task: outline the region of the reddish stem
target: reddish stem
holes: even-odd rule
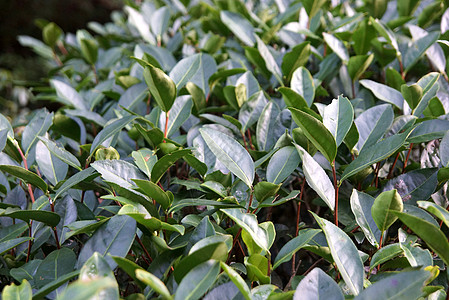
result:
[[[19,146],[17,144],[17,148],[19,152],[19,154],[20,154],[24,164],[24,168],[27,170],[28,170],[27,160],[23,152]],[[33,204],[35,201],[35,199],[31,184],[27,184],[28,188],[28,193],[29,191],[30,198]]]
[[[335,208],[334,221],[336,226],[338,226],[338,197],[339,187],[337,183],[336,171],[335,166],[335,159],[334,162],[332,164],[332,169],[334,185],[335,193]]]
[[[387,179],[391,179],[391,178],[393,174],[394,169],[400,154],[400,152],[398,152],[395,158],[393,165],[392,165],[388,174]]]
[[[249,139],[250,148],[253,150],[255,150],[255,148],[252,142],[251,134],[249,129],[248,128],[247,132]]]
[[[170,111],[166,112],[165,128],[164,131],[164,138],[167,138],[168,131],[168,127],[169,115]],[[163,142],[165,143],[166,141],[164,140]]]
[[[406,160],[405,158],[402,174],[406,173],[405,172],[405,171],[409,158],[413,145],[413,143],[410,143],[410,145],[409,149],[407,153]]]
[[[139,244],[150,261],[151,262],[153,261],[149,253],[139,237],[136,234],[136,239]],[[144,256],[142,256],[143,258],[147,263],[149,265],[148,261],[146,260]]]

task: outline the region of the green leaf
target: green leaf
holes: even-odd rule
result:
[[[356,148],[358,149],[359,153],[363,153],[364,149],[376,144],[384,135],[384,134],[392,124],[394,117],[394,113],[391,105],[384,104],[382,105],[375,106],[367,110],[358,116],[355,121],[359,135],[359,139]]]
[[[63,33],[62,29],[56,24],[53,22],[49,22],[42,30],[42,36],[45,43],[49,46],[53,48],[56,44],[58,40]]]
[[[216,130],[208,128],[202,128],[200,131],[201,135],[210,149],[221,163],[225,166],[235,175],[245,183],[248,187],[252,187],[255,172],[254,163],[250,155],[237,141],[225,134]]]
[[[143,193],[147,195],[149,197],[153,199],[162,206],[165,210],[169,208],[171,202],[170,198],[166,192],[161,189],[158,185],[150,181],[137,179],[133,179],[133,180]]]
[[[309,19],[312,19],[326,2],[325,0],[317,0],[319,1],[311,0],[304,0],[303,3],[305,9],[308,15]]]
[[[66,105],[71,106],[78,110],[82,110],[83,114],[87,114],[92,113],[88,111],[88,107],[83,98],[73,87],[62,81],[54,79],[50,80],[51,85],[55,88],[57,95],[60,101]]]
[[[44,135],[48,130],[52,124],[54,113],[48,113],[47,109],[43,109],[38,111],[25,128],[22,134],[22,148],[25,152],[25,156],[27,156],[32,147],[39,141],[37,137]]]
[[[116,265],[112,257],[105,255],[107,254],[124,257],[128,252],[134,240],[136,229],[136,224],[135,220],[128,216],[121,215],[117,215],[112,217],[109,221],[101,225],[84,245],[78,257],[78,267],[81,267],[95,252],[99,252],[106,260],[111,268],[114,269]]]
[[[137,167],[123,160],[103,160],[99,161],[96,161],[90,165],[99,172],[104,180],[114,183],[124,188],[130,188],[134,186],[134,185],[131,179],[145,179],[144,175],[140,171]]]
[[[375,163],[387,158],[396,152],[402,146],[409,135],[411,130],[409,130],[401,134],[397,134],[384,139],[377,143],[367,148],[354,160],[346,167],[341,177],[340,182],[361,171]]]
[[[67,248],[61,248],[60,250],[56,250],[52,252],[42,261],[37,270],[34,276],[34,282],[37,288],[41,288],[48,284],[53,282],[57,280],[61,277],[73,271],[76,263],[76,257],[75,253],[71,250]]]
[[[339,39],[333,35],[325,32],[323,32],[323,36],[325,41],[332,50],[334,52],[338,55],[345,65],[346,64],[347,64],[349,60],[349,55],[347,50],[343,42]]]
[[[449,212],[445,209],[439,205],[436,204],[432,202],[426,201],[417,201],[418,206],[426,210],[431,213],[437,217],[442,221],[449,227]]]
[[[328,275],[324,271],[317,267],[316,267],[300,281],[296,289],[294,299],[328,299],[343,300],[344,298],[343,294],[338,284]]]
[[[177,266],[174,272],[174,276],[177,282],[181,282],[186,275],[194,268],[199,265],[211,259],[219,261],[226,261],[228,253],[228,248],[224,242],[219,242],[217,243],[212,243],[197,250],[191,253],[187,256],[182,259]]]
[[[292,90],[300,95],[307,103],[309,108],[311,106],[314,100],[315,96],[315,86],[313,78],[308,70],[304,67],[298,67],[293,73],[292,78],[290,84]]]
[[[396,56],[400,56],[399,48],[398,43],[393,32],[379,20],[371,17],[370,16],[369,21],[371,23],[381,36],[385,38],[388,44],[389,43],[396,51]]]
[[[350,200],[351,209],[355,217],[356,222],[360,227],[368,240],[373,246],[378,247],[381,234],[375,222],[371,213],[371,209],[375,201],[375,199],[366,193],[360,192],[355,189],[353,189]]]
[[[378,281],[371,285],[356,297],[355,300],[376,299],[413,299],[422,294],[422,289],[426,281],[430,276],[430,272],[423,270],[415,270],[411,271],[404,271],[397,274],[394,274]]]
[[[81,166],[77,158],[72,154],[66,150],[62,147],[58,147],[56,143],[44,137],[39,137],[39,138],[45,145],[51,153],[64,162],[69,165],[81,171]]]
[[[154,151],[144,148],[142,149],[137,150],[139,151],[133,151],[131,155],[134,159],[134,163],[139,167],[139,169],[147,175],[150,180],[151,178],[151,172],[158,158]]]
[[[418,124],[410,135],[407,140],[410,143],[422,143],[431,141],[431,140],[443,138],[446,133],[449,129],[449,121],[440,119],[433,119],[431,120],[427,120],[422,122]]]
[[[282,95],[285,102],[287,106],[296,108],[301,109],[307,108],[309,107],[309,103],[299,94],[292,89],[287,87],[282,87],[278,88],[278,90]]]
[[[263,59],[267,68],[275,77],[278,81],[281,86],[283,85],[282,77],[282,73],[280,68],[277,63],[270,51],[263,41],[256,35],[255,35],[257,43],[257,47],[259,52]]]
[[[399,16],[411,16],[412,14],[418,6],[420,2],[419,0],[406,0],[402,1],[398,1],[397,5],[397,9]]]
[[[276,184],[269,182],[264,181],[260,181],[255,185],[254,190],[254,196],[255,194],[257,200],[260,202],[264,201],[266,198],[274,196],[278,192],[281,185],[282,184]]]
[[[363,290],[364,270],[362,261],[355,245],[345,232],[330,222],[317,216],[316,214],[312,213],[318,224],[322,229],[326,237],[327,242],[331,252],[332,257],[344,281],[353,295],[357,295]]]
[[[407,50],[404,56],[404,66],[406,72],[410,70],[424,54],[429,47],[430,47],[439,39],[440,35],[438,32],[429,32],[428,34],[414,41],[411,46],[406,48]]]
[[[177,288],[175,296],[175,300],[184,300],[182,299],[195,300],[200,299],[207,291],[212,285],[215,281],[220,271],[220,265],[218,261],[213,260],[209,260],[193,268],[182,280]]]
[[[281,68],[287,82],[290,82],[293,72],[298,68],[305,65],[309,58],[311,49],[310,42],[304,42],[297,45],[284,55],[282,62]]]
[[[48,189],[48,187],[44,180],[40,177],[34,173],[22,167],[10,165],[0,165],[0,170],[8,173],[25,181],[25,182],[30,184],[40,189],[45,193]]]
[[[376,224],[379,229],[382,233],[388,229],[398,218],[393,214],[393,211],[397,211],[402,212],[403,208],[403,204],[402,199],[396,189],[392,189],[394,190],[386,191],[377,196],[371,208],[372,217]]]
[[[300,157],[296,149],[292,146],[283,147],[274,154],[270,160],[267,167],[267,174],[266,172],[267,181],[276,184],[282,183],[293,171],[297,168],[300,161]]]
[[[110,278],[115,281],[115,277],[113,272],[108,263],[103,257],[100,253],[96,252],[85,262],[80,271],[79,280],[87,282],[93,280],[100,278]],[[106,288],[102,291],[102,297],[113,300],[119,300],[119,288],[117,283],[113,286]]]
[[[27,241],[32,240],[32,238],[30,237],[18,237],[20,238],[15,238],[4,241],[1,242],[0,247],[0,255],[2,255],[6,252],[19,245]]]
[[[254,29],[250,22],[243,17],[243,16],[238,13],[227,11],[220,11],[220,17],[221,21],[234,33],[236,37],[242,41],[246,45],[251,47],[255,45],[256,41]]]
[[[17,286],[13,283],[11,285],[5,286],[2,292],[2,298],[6,300],[12,299],[17,300],[31,300],[33,295],[32,291],[31,286],[28,281],[24,279],[21,284]]]
[[[165,112],[168,112],[171,108],[175,100],[177,92],[177,87],[171,78],[165,74],[162,70],[150,65],[144,68],[144,77],[147,84],[149,88],[151,94],[160,108]]]
[[[235,222],[237,223],[237,225],[248,232],[254,241],[262,250],[269,251],[269,244],[267,232],[259,226],[256,216],[254,214],[244,213],[243,210],[235,208],[237,209],[220,209],[224,213]]]
[[[374,54],[370,54],[372,55],[358,55],[350,57],[348,63],[348,71],[351,78],[353,82],[359,79],[364,73],[370,65],[374,58]]]
[[[277,138],[276,134],[276,130],[279,128],[278,123],[280,111],[278,105],[271,101],[269,101],[264,108],[260,115],[259,119],[257,123],[256,132],[256,139],[259,151],[267,151],[271,149],[275,145]]]
[[[231,280],[237,287],[240,291],[246,300],[252,300],[251,291],[247,284],[246,283],[240,275],[231,267],[230,267],[223,262],[219,262],[221,267],[225,272]]]
[[[99,47],[96,41],[92,39],[80,39],[79,42],[80,42],[80,46],[81,52],[83,56],[87,63],[93,65],[97,62],[98,54],[98,49]]]
[[[335,139],[330,131],[318,120],[307,113],[301,110],[294,108],[290,107],[289,109],[292,113],[293,118],[295,122],[301,129],[306,136],[321,153],[325,156],[332,165],[337,153],[337,148]]]
[[[159,278],[152,274],[144,270],[138,269],[135,272],[136,277],[145,284],[149,286],[160,295],[161,295],[163,299],[169,300],[173,298],[171,296],[169,291],[165,285]]]
[[[250,281],[257,281],[261,284],[270,284],[270,278],[271,277],[267,276],[268,270],[268,259],[262,255],[258,254],[252,254],[248,257],[245,257],[244,263],[247,269],[247,276]]]
[[[418,217],[414,216],[404,213],[396,211],[391,211],[391,214],[395,215],[400,220],[423,240],[424,240],[429,247],[442,259],[445,264],[449,264],[449,243],[445,235],[439,228],[432,224]]]
[[[36,157],[35,158],[38,166],[41,173],[51,184],[56,185],[60,181],[65,179],[67,174],[68,169],[68,165],[52,154],[49,150],[44,144],[43,142],[39,141],[36,145],[35,152]]]
[[[68,281],[73,279],[79,275],[79,270],[74,271],[61,276],[58,279],[47,284],[34,293],[33,298],[34,300],[38,300],[42,299],[46,296],[51,292],[55,290],[59,287],[61,286]]]
[[[404,98],[407,102],[411,109],[414,110],[418,105],[423,95],[423,91],[421,87],[417,84],[416,83],[409,86],[405,84],[404,83],[401,87],[401,92]]]
[[[151,181],[155,183],[159,182],[162,177],[167,170],[179,159],[189,154],[190,154],[191,150],[189,149],[181,149],[183,150],[178,150],[171,153],[165,155],[161,158],[155,163],[151,172]]]
[[[195,109],[197,113],[206,108],[206,99],[203,91],[195,84],[191,82],[186,83],[186,88],[189,93],[192,97],[193,102]]]
[[[242,207],[234,202],[233,203],[227,202],[217,201],[202,199],[183,199],[173,203],[168,213],[170,213],[178,211],[185,207],[203,205],[208,206],[212,206],[222,208],[233,208]]]
[[[193,83],[202,89],[204,94],[207,95],[209,94],[209,78],[216,72],[217,68],[215,60],[212,56],[205,53],[199,53],[187,57],[181,60],[174,66],[169,75],[171,79],[175,82],[178,91],[189,81]]]
[[[116,286],[117,282],[109,277],[104,277],[89,281],[83,281],[79,280],[69,285],[67,289],[58,298],[58,300],[77,300],[94,299],[101,296],[105,290],[107,290]]]
[[[192,98],[188,96],[181,96],[176,99],[170,111],[167,128],[167,136],[169,137],[178,131],[178,130],[186,121],[190,117],[193,104]],[[161,128],[165,128],[165,117],[166,113],[163,113],[163,117],[160,124]]]
[[[374,269],[377,266],[390,260],[391,259],[396,257],[403,253],[403,250],[398,242],[394,244],[390,244],[376,251],[376,252],[373,256],[370,263],[370,270]]]
[[[358,28],[353,32],[352,39],[354,43],[353,46],[354,50],[357,55],[362,55],[367,53],[371,48],[371,41],[376,37],[377,33],[373,26],[370,24],[368,18],[360,22]]]
[[[275,269],[283,263],[291,260],[292,256],[299,250],[303,247],[307,245],[312,238],[321,230],[318,229],[306,229],[298,231],[298,236],[292,239],[283,246],[280,250],[275,259],[273,266],[273,270]]]
[[[55,200],[61,195],[77,184],[89,178],[93,179],[95,177],[99,176],[99,174],[95,174],[95,169],[91,167],[89,167],[75,174],[65,181],[56,191],[56,193],[53,199]]]
[[[137,271],[145,271],[144,269],[135,263],[125,258],[124,258],[117,256],[112,256],[112,257],[119,267],[124,271],[143,289],[145,288],[145,284],[137,278],[137,274],[136,276]]]
[[[364,79],[359,81],[360,84],[371,91],[377,98],[381,100],[392,104],[402,110],[404,105],[404,101],[403,97],[400,92],[395,89],[383,84],[367,79]]]
[[[354,117],[354,111],[351,103],[348,98],[344,97],[340,95],[338,99],[334,99],[324,110],[323,124],[331,133],[335,138],[337,147],[341,144],[349,131],[353,123]]]
[[[107,125],[97,134],[92,143],[90,150],[90,154],[92,154],[96,151],[98,147],[110,137],[119,132],[127,125],[137,118],[138,117],[134,115],[130,115],[132,116],[123,117],[112,122]]]
[[[301,146],[295,144],[296,149],[300,155],[303,162],[303,171],[308,184],[319,196],[327,205],[333,212],[335,209],[335,189],[333,184],[324,170]]]
[[[31,219],[43,223],[51,227],[57,226],[60,220],[60,216],[57,214],[52,212],[40,210],[23,210],[15,208],[9,208],[0,213],[0,217],[4,216],[19,219],[29,223]]]

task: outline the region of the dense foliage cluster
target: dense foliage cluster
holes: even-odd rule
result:
[[[446,299],[449,273],[449,220],[447,190],[449,175],[449,87],[446,69],[449,50],[449,11],[446,3],[431,0],[377,1],[304,0],[228,1],[169,0],[128,2],[123,11],[113,13],[111,24],[90,23],[88,29],[65,34],[54,22],[43,26],[43,41],[20,35],[19,41],[41,55],[52,68],[48,78],[31,88],[35,100],[53,101],[56,105],[53,111],[43,108],[13,119],[0,114],[0,277],[3,299],[219,299]]]

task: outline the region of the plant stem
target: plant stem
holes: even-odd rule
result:
[[[298,235],[299,230],[300,214],[301,206],[301,202],[303,198],[305,183],[306,181],[305,176],[302,180],[300,194],[298,203],[297,208],[296,224],[295,233],[295,237],[299,236]],[[292,271],[293,273],[295,269],[296,260],[296,254],[294,254],[292,258]],[[293,274],[291,275],[294,276]]]
[[[30,239],[28,242],[28,248],[27,253],[26,262],[28,262],[30,257],[32,244],[32,240]],[[32,219],[29,224],[28,222],[29,232],[29,237],[32,238],[32,221],[33,223]]]
[[[336,171],[335,166],[335,159],[332,164],[332,169],[334,185],[335,193],[335,212],[334,217],[335,225],[338,226],[338,197],[339,187],[337,183]]]
[[[241,134],[244,144],[245,149],[248,151],[248,147],[247,143],[246,138],[243,132],[241,132]]]
[[[95,65],[92,64],[92,70],[94,74],[96,84],[98,85],[99,83],[99,81],[96,68]]]
[[[166,112],[165,128],[164,131],[164,138],[167,138],[168,131],[168,127],[169,115],[170,111]],[[166,141],[164,140],[163,142],[165,143]]]
[[[246,213],[250,213],[248,212],[250,211],[253,200],[253,191],[251,188],[250,198]]]
[[[356,96],[355,91],[355,83],[353,80],[351,85],[352,89],[352,94],[354,100]]]
[[[392,166],[391,167],[387,177],[387,179],[391,179],[391,178],[393,174],[394,169],[400,154],[400,152],[398,152],[396,156]]]
[[[405,158],[402,174],[406,173],[405,172],[405,171],[409,158],[413,145],[413,143],[410,143],[410,145],[409,149],[407,153],[406,160]]]
[[[61,249],[60,244],[57,232],[56,227],[52,227],[52,231],[53,230],[56,243],[57,249]],[[54,214],[55,211],[54,206],[54,204],[50,196],[48,196],[50,206],[51,210]]]
[[[250,148],[253,150],[255,150],[255,148],[252,142],[251,134],[249,129],[248,128],[247,132],[249,139]]]
[[[27,171],[28,169],[27,160],[23,152],[18,144],[17,143],[16,148],[17,148],[22,159],[24,164],[24,167]],[[29,191],[30,198],[33,204],[35,201],[35,199],[31,184],[27,184],[28,188],[28,193]]]
[[[150,261],[151,263],[153,260],[150,255],[146,248],[139,237],[138,236],[136,233],[136,239],[139,244],[143,250],[145,254]],[[141,256],[144,258],[145,262],[146,260],[144,256]],[[149,264],[148,261],[147,264]]]
[[[405,75],[403,65],[402,60],[400,56],[397,57],[400,69],[400,71],[402,79],[406,80],[405,79]]]

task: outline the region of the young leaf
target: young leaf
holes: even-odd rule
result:
[[[378,250],[373,256],[370,263],[370,270],[374,269],[377,266],[383,263],[388,261],[393,258],[398,256],[403,253],[403,250],[398,242],[394,244],[390,244]]]
[[[439,228],[432,224],[418,217],[397,211],[391,211],[391,213],[407,226],[423,240],[424,240],[429,247],[441,258],[447,266],[449,263],[449,243],[445,235]]]
[[[167,300],[171,300],[172,298],[169,291],[165,285],[159,278],[152,274],[144,270],[138,269],[137,269],[135,273],[137,278],[144,283],[148,285],[156,292],[160,295],[161,295],[163,299]]]
[[[338,99],[334,99],[324,110],[323,124],[332,134],[335,138],[337,147],[341,144],[349,131],[353,123],[354,117],[354,113],[352,105],[348,98],[344,97],[340,95]]]
[[[350,57],[350,58],[348,62],[348,71],[351,78],[353,82],[354,82],[359,79],[370,65],[372,61],[374,58],[374,54],[370,54],[372,55],[358,55]]]
[[[380,231],[383,233],[397,220],[397,217],[391,212],[396,211],[402,212],[403,208],[403,204],[402,199],[396,189],[384,192],[377,196],[371,208],[372,217]]]
[[[90,150],[90,154],[94,153],[101,144],[107,140],[107,139],[120,131],[127,125],[137,118],[138,117],[134,115],[130,115],[132,116],[123,117],[112,122],[107,125],[97,134],[92,143]]]
[[[404,98],[407,102],[409,106],[412,110],[416,108],[421,100],[423,95],[423,91],[421,87],[417,84],[416,83],[414,84],[409,86],[405,84],[404,83],[401,87],[401,92]]]
[[[353,188],[353,191],[350,200],[351,209],[356,219],[357,224],[359,225],[368,240],[373,246],[378,247],[381,234],[382,234],[378,228],[373,218],[371,213],[371,209],[374,203],[375,199],[369,195],[362,192],[360,192]]]
[[[5,286],[2,292],[2,298],[6,300],[7,299],[27,300],[31,300],[33,295],[32,289],[30,283],[25,279],[24,279],[21,284],[17,286],[13,283],[11,285]]]
[[[298,231],[298,236],[292,239],[283,246],[277,255],[273,265],[273,270],[275,269],[283,263],[289,261],[296,252],[304,246],[308,244],[309,242],[320,230],[316,229],[306,229]]]
[[[325,32],[323,32],[323,36],[325,41],[328,45],[340,58],[343,62],[344,64],[348,64],[349,56],[348,51],[342,41],[333,35]]]
[[[337,147],[335,139],[332,134],[321,122],[307,113],[301,110],[294,108],[290,107],[289,109],[292,113],[293,118],[296,124],[301,128],[303,132],[306,136],[321,153],[325,156],[328,161],[329,161],[332,165],[337,153]]]
[[[295,294],[293,298],[294,300],[305,299],[328,299],[343,300],[344,298],[342,291],[338,284],[328,275],[324,271],[317,267],[316,267],[306,276],[301,280],[296,289]]]
[[[159,106],[164,112],[168,112],[171,108],[175,100],[177,93],[177,88],[175,84],[172,79],[168,76],[160,69],[150,65],[144,68],[144,77],[147,84],[149,88],[151,94]]]
[[[152,169],[150,178],[152,182],[156,183],[160,182],[159,181],[165,173],[176,161],[185,156],[189,154],[190,154],[191,150],[189,149],[181,149],[183,150],[178,150],[165,155],[155,163]]]
[[[153,199],[158,203],[165,209],[166,209],[170,206],[171,202],[170,198],[165,191],[164,191],[156,184],[152,182],[147,180],[133,179],[133,180],[136,184],[143,192],[145,194],[149,197]]]
[[[436,216],[442,221],[449,227],[449,212],[445,209],[442,207],[432,202],[426,201],[418,201],[417,203],[419,207],[420,207],[426,210]]]
[[[357,295],[363,290],[364,270],[362,261],[355,245],[345,232],[330,222],[317,216],[316,214],[312,213],[319,226],[321,227],[324,233],[331,252],[332,257],[344,281],[353,295]]]
[[[342,175],[340,181],[341,182],[344,180],[377,162],[387,158],[396,152],[402,146],[409,135],[411,130],[409,130],[401,134],[397,134],[389,137],[367,148],[354,160],[347,166]]]
[[[315,94],[315,85],[312,77],[310,73],[307,69],[303,67],[298,67],[293,73],[290,85],[292,90],[297,93],[304,98],[310,108],[314,100]]]
[[[248,286],[241,276],[232,268],[227,265],[223,262],[219,262],[221,267],[229,277],[231,280],[238,288],[246,300],[250,300],[252,299],[251,292],[250,288]]]
[[[231,172],[244,182],[248,187],[252,187],[255,172],[254,163],[250,155],[237,141],[225,134],[216,130],[208,128],[202,128],[200,131],[201,135],[210,149],[221,163],[227,167]]]

